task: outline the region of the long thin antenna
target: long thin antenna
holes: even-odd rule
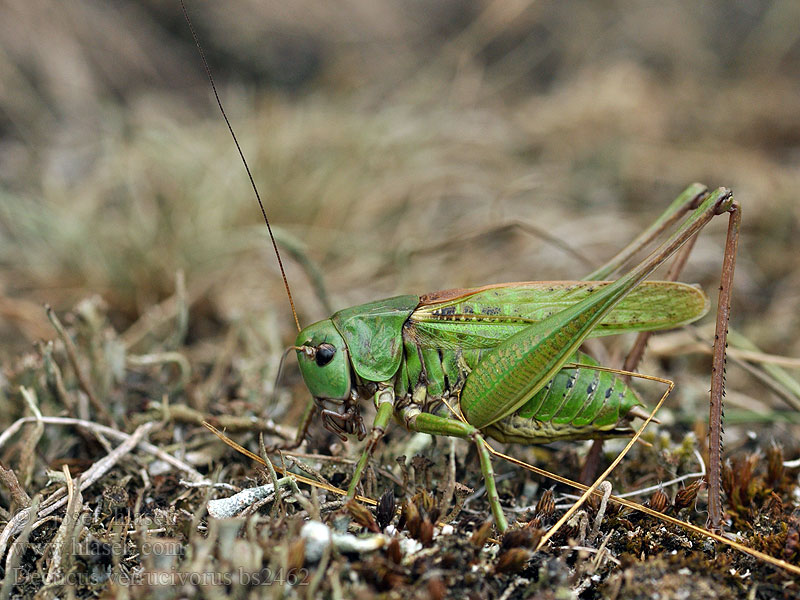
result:
[[[217,103],[233,139],[246,171],[263,216],[278,263],[279,267],[298,332],[301,330],[295,307],[281,257],[262,201],[252,174],[235,133],[225,111],[219,95],[207,60],[187,11],[184,0],[180,0],[181,9],[202,60],[207,76],[209,80]]]

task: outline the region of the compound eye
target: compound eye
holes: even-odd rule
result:
[[[321,367],[327,365],[333,358],[336,352],[336,348],[332,344],[326,343],[321,343],[316,349],[315,360],[317,365]]]

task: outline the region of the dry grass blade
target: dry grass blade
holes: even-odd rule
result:
[[[39,419],[43,424],[64,425],[79,427],[124,442],[130,440],[132,435],[117,430],[91,421],[66,417],[43,417]],[[207,479],[189,464],[175,457],[158,447],[143,440],[137,442],[139,448],[144,451],[185,473],[194,482],[207,482]],[[26,417],[16,421],[0,435],[0,449],[26,424],[35,421],[35,417]]]
[[[52,308],[46,304],[45,310],[50,321],[64,344],[65,349],[71,365],[77,376],[82,389],[87,395],[93,407],[101,416],[105,420],[106,424],[113,425],[113,420],[105,405],[99,399],[89,379],[80,364],[77,355],[77,350],[71,337],[66,331]]]
[[[28,487],[32,480],[36,451],[36,447],[40,440],[44,432],[44,425],[42,421],[42,415],[38,405],[38,400],[35,391],[21,386],[20,391],[29,409],[33,414],[35,418],[34,426],[24,438],[23,444],[21,448],[19,466],[18,468],[22,477],[21,483],[24,487]]]
[[[347,496],[347,491],[341,489],[331,485],[296,474],[291,473],[269,461],[273,469],[284,476],[290,476],[298,482],[302,483],[328,491],[341,496]],[[267,461],[254,453],[248,450],[226,436],[212,425],[207,422],[203,422],[203,426],[210,431],[226,444],[240,453],[266,467],[267,467]],[[378,501],[364,496],[357,495],[353,498],[360,501],[377,507]]]
[[[77,486],[70,474],[66,464],[63,469],[67,486],[67,494],[68,500],[65,514],[57,533],[52,542],[51,559],[44,585],[53,585],[62,575],[62,560],[64,556],[68,556],[70,551],[68,544],[73,538],[73,530],[78,524],[78,516],[82,508],[83,502],[81,491],[80,479]]]
[[[701,536],[731,547],[743,553],[754,557],[768,564],[778,567],[800,577],[800,566],[791,564],[786,561],[748,547],[735,541],[698,526],[667,515],[630,500],[611,495],[609,500],[622,506],[641,512],[657,519],[680,527]],[[596,490],[592,490],[587,486],[550,472],[540,469],[489,447],[491,453],[511,463],[537,474],[559,482],[574,488],[579,489],[602,498],[602,494]]]
[[[31,504],[31,498],[20,484],[14,471],[5,467],[0,464],[0,480],[7,489],[11,495],[12,502],[19,508],[28,508]]]

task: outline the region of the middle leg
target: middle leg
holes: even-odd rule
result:
[[[407,427],[413,431],[435,435],[457,437],[464,439],[470,439],[475,443],[479,458],[490,508],[497,527],[500,532],[505,532],[508,527],[508,523],[502,510],[496,485],[490,454],[485,441],[480,431],[473,426],[453,418],[439,416],[427,413],[417,413],[413,414],[407,408],[402,414]]]

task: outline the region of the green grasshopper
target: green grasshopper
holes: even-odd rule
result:
[[[465,290],[451,290],[421,296],[399,296],[346,309],[299,332],[295,345],[301,373],[327,429],[342,436],[355,435],[363,440],[367,433],[360,414],[360,401],[371,397],[377,411],[369,440],[357,464],[347,493],[354,495],[371,453],[393,417],[411,431],[470,439],[476,444],[491,510],[499,531],[505,531],[508,525],[499,501],[485,436],[503,442],[538,444],[561,440],[594,439],[632,435],[631,417],[647,417],[637,396],[620,377],[597,368],[597,362],[578,349],[587,337],[674,328],[697,320],[709,311],[708,297],[697,287],[668,281],[642,281],[716,215],[739,210],[730,192],[722,187],[709,195],[704,186],[695,184],[683,192],[659,221],[665,221],[681,207],[698,206],[681,227],[662,245],[636,267],[614,282],[533,282],[500,284]],[[449,413],[449,404],[458,403],[461,419]]]
[[[342,310],[327,319],[301,329],[278,249],[264,208],[248,166],[220,100],[211,73],[182,1],[181,6],[199,51],[218,104],[239,151],[270,234],[298,331],[295,346],[301,372],[313,399],[298,433],[301,441],[316,408],[321,414],[325,428],[341,436],[367,437],[359,402],[371,398],[377,410],[367,444],[354,470],[347,494],[354,497],[370,456],[393,417],[411,431],[469,439],[475,443],[493,517],[500,532],[509,528],[497,493],[491,461],[491,453],[532,470],[536,468],[493,450],[485,441],[486,436],[504,442],[535,444],[559,440],[598,439],[634,434],[628,449],[641,431],[634,433],[629,421],[635,416],[651,419],[627,383],[578,349],[587,338],[633,331],[646,332],[677,327],[695,321],[707,313],[709,302],[704,293],[694,286],[672,282],[644,282],[649,275],[692,238],[716,215],[730,214],[719,295],[712,372],[709,435],[709,525],[718,530],[721,519],[720,476],[721,418],[727,326],[741,212],[730,191],[722,187],[710,193],[700,183],[688,187],[653,225],[604,266],[579,282],[534,282],[499,284],[468,290],[451,290],[420,296],[399,296]],[[707,536],[799,575],[799,568],[708,531],[612,495],[614,501]],[[693,208],[681,226],[642,262],[614,281],[598,281],[617,271],[636,252]],[[595,490],[627,450],[588,488],[564,478],[558,480],[586,490],[572,511]],[[665,400],[673,383],[669,385],[655,409]]]

